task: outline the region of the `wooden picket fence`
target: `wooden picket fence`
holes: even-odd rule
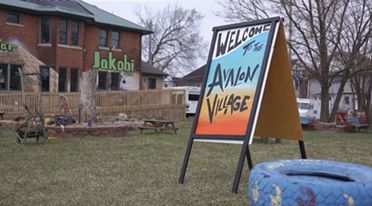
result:
[[[185,120],[185,90],[168,89],[163,90],[149,90],[125,91],[97,92],[97,102],[96,113],[101,116],[114,115],[120,113],[125,113],[128,115],[138,113],[149,115],[155,115],[160,116],[177,121]],[[64,114],[64,112],[60,95],[63,95],[67,99],[69,107],[73,115],[78,115],[78,105],[80,102],[80,93],[42,93],[43,109],[45,117],[52,117],[57,114]],[[12,119],[18,117],[23,117],[22,98],[22,93],[0,93],[0,111],[5,112],[4,119]],[[26,105],[32,109],[39,109],[38,102],[38,93],[25,93]]]

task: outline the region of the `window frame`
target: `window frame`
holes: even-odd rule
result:
[[[111,72],[110,76],[111,80],[110,90],[119,91],[120,89],[120,73],[118,72]],[[117,88],[115,89],[113,89],[113,85],[112,87],[114,81],[113,80],[113,76],[116,76],[117,78],[117,83],[116,81],[117,85]]]
[[[41,92],[50,92],[50,71],[51,71],[49,66],[40,66],[40,72],[41,88]],[[46,68],[48,69],[48,81],[47,79],[48,83],[48,88],[47,90],[43,90],[43,81],[41,73],[42,75],[42,69],[43,69]]]
[[[79,68],[71,68],[70,71],[70,92],[79,92],[79,71],[80,73]],[[76,87],[76,91],[72,91],[72,84],[73,80],[72,76],[73,78],[72,72],[76,70],[77,72]]]
[[[71,45],[74,46],[80,46],[80,22],[78,21],[71,21],[71,26],[70,37]],[[73,44],[73,23],[76,23],[77,25],[77,44]]]
[[[108,72],[106,71],[98,71],[98,81],[97,90],[102,90],[107,91],[108,89]],[[104,87],[105,88],[100,88],[100,74],[102,74],[105,73],[105,79],[104,84],[105,82]]]
[[[58,24],[59,32],[59,39],[58,44],[67,45],[68,45],[68,33],[69,21],[65,19],[59,19],[59,26]],[[65,41],[67,42],[63,43],[61,41],[61,32],[62,34],[61,27],[61,21],[65,21],[66,23],[66,29],[65,33],[66,37]]]
[[[50,44],[51,42],[51,18],[47,17],[40,17],[39,24],[39,43],[44,44]],[[47,42],[42,42],[42,19],[49,19],[49,41]]]
[[[112,48],[116,49],[120,49],[120,40],[121,40],[120,36],[120,32],[118,31],[113,30],[111,33],[111,44]],[[116,33],[118,34],[118,39],[114,39],[113,34]],[[113,43],[115,41],[117,41],[118,46],[114,46]]]
[[[14,80],[12,81],[11,72],[11,68],[12,66],[16,66],[21,67],[22,72],[23,70],[23,65],[15,64],[8,64],[8,78],[9,76],[8,81],[9,81],[8,84],[8,91],[22,91],[21,77],[20,76],[22,74],[19,74],[19,86],[21,88],[17,89],[11,89],[11,82],[15,82],[14,81]],[[18,72],[18,69],[15,71]]]
[[[350,106],[350,101],[351,103],[350,98],[351,100],[350,96],[344,96],[344,100],[345,104],[346,105]]]
[[[100,28],[99,31],[99,47],[108,47],[108,33],[109,33],[107,29]],[[103,37],[101,37],[101,31],[105,31],[106,33],[105,41],[105,45],[103,45],[105,46],[101,45],[101,39],[103,39]]]
[[[68,67],[63,66],[59,66],[58,69],[58,91],[59,93],[66,92],[68,91],[67,87],[68,75]],[[65,74],[66,78],[64,84],[65,82],[65,88],[64,90],[66,91],[60,91],[60,87],[61,83],[60,85],[61,79],[60,81],[61,75],[60,76],[61,72],[61,69],[65,69]]]
[[[4,82],[5,86],[5,89],[0,89],[0,91],[9,91],[9,64],[5,63],[0,63],[0,65],[5,65],[6,67],[5,73],[6,71],[6,73],[4,77],[5,78]]]
[[[6,23],[14,24],[19,25],[23,24],[22,23],[21,16],[21,14],[14,12],[7,12],[6,15]],[[14,23],[15,22],[10,22],[8,21],[8,17],[9,13],[10,15],[14,15],[18,16],[18,21],[20,22]]]
[[[148,89],[156,89],[157,85],[157,78],[153,77],[148,77],[147,79]],[[154,83],[155,87],[156,88],[150,88],[150,81],[153,80],[154,80],[155,84]]]

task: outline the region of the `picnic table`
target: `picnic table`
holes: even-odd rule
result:
[[[163,120],[149,119],[145,119],[144,122],[145,123],[141,126],[139,126],[140,131],[141,134],[143,130],[155,130],[155,132],[158,132],[158,129],[161,133],[165,130],[167,130],[174,131],[176,135],[177,133],[178,128],[175,127],[174,122],[175,121],[169,120]]]

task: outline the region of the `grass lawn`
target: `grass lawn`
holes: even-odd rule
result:
[[[77,138],[49,140],[46,146],[41,139],[39,144],[35,144],[35,139],[29,139],[25,146],[15,144],[15,133],[6,130],[0,140],[0,205],[90,205],[131,205],[194,205],[248,205],[248,179],[249,173],[246,162],[243,171],[238,194],[231,193],[234,178],[240,152],[241,145],[195,142],[193,148],[186,174],[185,182],[182,186],[178,181],[191,127],[191,120],[177,124],[180,129],[178,135],[171,133],[159,135],[151,131],[145,131],[140,135],[138,130],[130,132],[128,138]],[[349,162],[372,166],[372,133],[365,132],[332,134],[304,131],[305,145],[308,158],[315,159],[324,159]],[[269,144],[263,144],[257,139],[250,147],[253,163],[282,159],[301,158],[297,141],[283,140],[281,145]]]

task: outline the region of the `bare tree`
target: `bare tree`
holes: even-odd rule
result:
[[[240,20],[243,21],[279,15],[284,16],[286,29],[289,22],[293,25],[292,38],[286,41],[293,54],[308,73],[319,81],[321,88],[321,98],[322,100],[320,121],[329,122],[334,120],[345,85],[348,80],[353,74],[351,70],[355,58],[361,48],[365,46],[372,32],[372,5],[369,0],[318,0],[312,1],[296,0],[270,0],[263,3],[257,0],[217,0],[223,8],[223,12],[216,12],[217,16],[223,17],[232,21]],[[340,78],[340,86],[334,104],[331,115],[329,109],[329,89],[335,78]],[[337,58],[341,58],[342,67],[333,67]]]
[[[352,68],[353,72],[354,70],[355,75],[350,78],[351,87],[352,87],[356,95],[357,103],[358,110],[362,110],[366,111],[367,116],[366,119],[370,124],[370,107],[371,103],[372,83],[372,71],[370,70],[372,67],[372,62],[371,58],[363,55],[363,56],[359,55],[361,56],[358,56],[357,61]],[[359,71],[362,71],[358,73],[355,72],[359,70]]]
[[[163,71],[166,70],[171,73],[179,72],[182,70],[192,70],[196,65],[198,59],[204,59],[208,51],[207,44],[203,39],[199,31],[199,25],[204,16],[199,12],[194,9],[185,9],[176,4],[167,6],[162,10],[154,11],[147,7],[136,7],[135,12],[139,19],[139,23],[150,30],[154,31],[154,33],[143,38],[143,54],[149,56],[146,58],[148,63]]]

